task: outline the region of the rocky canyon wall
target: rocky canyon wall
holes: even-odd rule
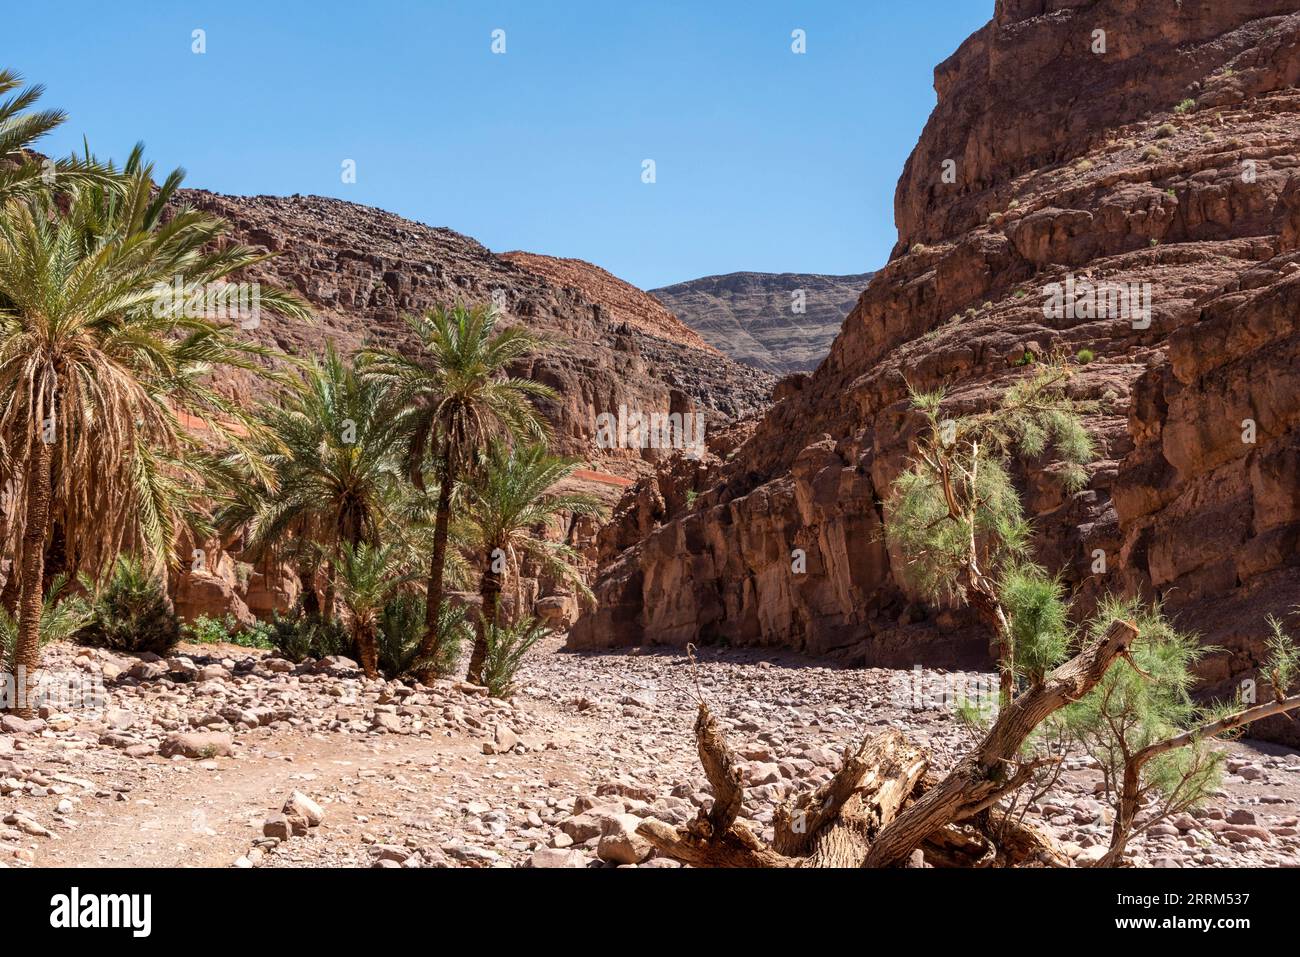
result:
[[[1087,423],[1099,449],[1085,490],[1064,495],[1049,460],[1020,463],[1017,476],[1034,523],[1038,558],[1077,591],[1084,609],[1105,590],[1160,598],[1179,621],[1219,647],[1204,665],[1205,690],[1229,694],[1259,664],[1267,614],[1287,615],[1300,601],[1300,95],[1300,4],[1292,0],[1003,2],[990,22],[935,71],[938,105],[904,171],[895,197],[899,241],[889,265],[867,287],[826,359],[814,373],[783,379],[772,407],[740,445],[697,464],[675,464],[633,486],[601,543],[600,609],[576,623],[571,647],[699,642],[784,646],[879,665],[983,663],[986,642],[963,609],[931,607],[906,591],[885,533],[884,499],[906,462],[919,419],[908,410],[907,387],[946,387],[953,415],[987,406],[1034,359],[1053,352],[1071,358],[1073,394],[1096,403]],[[1051,313],[1044,308],[1052,285],[1149,294],[1150,316],[1117,315],[1114,302]],[[1281,720],[1265,732],[1296,741],[1296,728]]]

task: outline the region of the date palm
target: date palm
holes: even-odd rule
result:
[[[425,662],[439,659],[437,618],[443,599],[452,496],[457,483],[473,471],[475,461],[493,437],[504,435],[512,440],[543,439],[548,433],[547,424],[531,400],[554,400],[557,394],[549,386],[509,374],[510,367],[538,349],[545,341],[521,326],[499,328],[500,316],[492,306],[455,306],[449,309],[436,308],[424,316],[406,319],[419,342],[419,354],[409,357],[393,350],[374,350],[365,354],[369,375],[394,386],[396,400],[411,411],[405,459],[406,472],[417,488],[424,489],[426,468],[431,458],[438,490],[427,588],[426,627],[419,658]],[[427,669],[418,676],[424,681],[436,677]]]
[[[332,616],[332,572],[343,548],[378,544],[397,504],[402,478],[401,463],[406,415],[388,402],[388,387],[377,379],[363,376],[329,344],[323,358],[306,365],[302,379],[286,392],[278,405],[269,405],[261,412],[271,440],[261,459],[272,475],[258,487],[246,485],[227,504],[217,521],[224,529],[245,529],[252,557],[281,550],[290,541],[300,568],[311,567],[323,556],[330,570],[324,612]],[[305,594],[314,595],[312,576],[303,575]]]
[[[56,161],[39,160],[31,155],[30,151],[34,143],[65,122],[66,114],[58,110],[33,110],[45,91],[42,85],[23,87],[23,77],[7,69],[0,69],[0,112],[0,211],[7,201],[33,196],[56,187],[111,183],[112,178],[108,171],[93,161],[73,158]]]
[[[543,576],[570,586],[589,602],[593,597],[579,570],[580,556],[567,542],[542,536],[564,515],[593,515],[603,511],[600,502],[586,493],[556,491],[554,486],[573,472],[578,462],[549,454],[540,442],[511,448],[500,441],[492,441],[482,467],[467,484],[464,522],[468,539],[479,560],[481,612],[467,675],[469,681],[481,684],[490,628],[498,624],[498,611],[506,570],[514,568],[516,575],[524,559],[536,565]]]
[[[340,549],[338,568],[339,599],[344,611],[344,619],[357,651],[364,674],[369,678],[379,677],[377,634],[385,606],[390,600],[416,580],[418,576],[407,571],[407,551],[400,546],[392,544],[374,545],[364,542],[355,545],[346,541]]]
[[[156,568],[167,562],[205,457],[188,424],[198,420],[207,428],[203,448],[246,450],[258,427],[235,402],[211,388],[210,373],[219,366],[260,374],[270,353],[242,336],[236,325],[184,309],[169,293],[177,276],[187,285],[210,286],[266,257],[249,247],[216,245],[224,229],[223,221],[172,202],[182,176],[177,172],[157,187],[137,150],[120,176],[120,186],[80,188],[59,204],[43,193],[9,204],[0,220],[0,455],[15,490],[14,524],[6,533],[19,577],[18,638],[9,664],[26,670],[30,686],[39,666],[38,636],[46,545],[52,523],[58,521],[74,566],[98,571],[123,547],[144,551]],[[304,319],[308,311],[296,297],[263,289],[261,308]]]

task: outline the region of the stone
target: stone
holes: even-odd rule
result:
[[[519,742],[519,738],[510,728],[503,724],[497,724],[494,730],[494,741],[496,752],[502,754],[507,753],[514,749]]]
[[[580,852],[555,848],[541,848],[533,852],[528,865],[533,868],[585,868],[588,864],[587,858]]]
[[[640,823],[640,819],[630,814],[614,814],[605,819],[596,854],[600,859],[609,863],[624,865],[638,864],[649,856],[652,848],[648,841],[636,834],[636,830]]]
[[[233,737],[227,732],[174,732],[166,736],[158,752],[165,757],[181,756],[193,759],[204,759],[233,756]]]
[[[104,722],[110,728],[117,731],[125,731],[135,726],[138,719],[136,713],[120,708],[110,708],[105,711]]]
[[[304,820],[308,826],[313,827],[319,826],[324,819],[325,811],[319,804],[306,795],[299,791],[293,791],[281,810],[286,815]]]
[[[39,718],[24,719],[12,714],[0,715],[0,731],[10,734],[39,734],[45,727],[45,721]]]
[[[262,832],[265,837],[275,838],[285,842],[295,835],[293,823],[284,813],[273,813],[267,817],[263,823]]]

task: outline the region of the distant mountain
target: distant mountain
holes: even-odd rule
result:
[[[735,360],[780,374],[814,370],[829,351],[843,321],[869,283],[873,273],[841,276],[812,274],[743,272],[707,277],[652,290],[653,295],[708,342]]]

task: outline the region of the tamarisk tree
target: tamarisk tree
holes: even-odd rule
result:
[[[799,794],[776,812],[770,847],[741,821],[744,797],[738,765],[706,703],[701,699],[695,733],[702,764],[716,800],[681,829],[650,819],[637,830],[662,853],[690,865],[768,867],[899,866],[919,852],[934,866],[1069,866],[1070,860],[1048,835],[1025,819],[1024,808],[1053,788],[1065,755],[1078,752],[1097,758],[1116,812],[1111,845],[1100,864],[1118,864],[1128,840],[1156,820],[1198,803],[1211,793],[1221,759],[1212,741],[1254,720],[1300,707],[1300,697],[1287,697],[1300,657],[1278,623],[1265,669],[1275,691],[1268,705],[1199,707],[1192,701],[1193,666],[1202,652],[1195,640],[1176,631],[1156,608],[1109,598],[1086,623],[1077,626],[1062,583],[1032,561],[1030,531],[1012,477],[1014,459],[1054,459],[1044,466],[1072,490],[1082,488],[1093,449],[1080,418],[1088,408],[1069,397],[1069,367],[1051,361],[1011,384],[996,407],[957,418],[944,417],[942,393],[912,393],[912,403],[926,426],[886,505],[887,535],[904,563],[906,577],[933,600],[953,600],[970,605],[988,634],[1000,675],[999,705],[988,714],[973,716],[977,734],[970,750],[943,776],[931,773],[929,755],[894,728],[847,751],[831,781]]]

